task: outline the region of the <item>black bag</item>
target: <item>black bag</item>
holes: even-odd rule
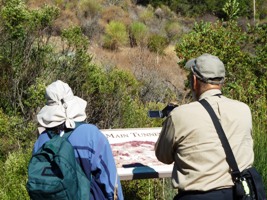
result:
[[[222,145],[226,154],[226,159],[229,165],[232,170],[232,173],[231,173],[234,184],[233,190],[234,189],[235,200],[266,200],[266,195],[262,178],[258,171],[253,167],[246,169],[241,172],[240,172],[228,140],[218,119],[214,111],[208,102],[204,99],[203,99],[199,101],[202,105],[208,112],[213,122],[219,137],[222,143]]]
[[[258,172],[254,167],[253,167],[246,169],[240,173],[241,175],[242,176],[235,181],[234,189],[235,195],[237,200],[266,200],[265,192],[264,190],[264,186],[261,175]]]

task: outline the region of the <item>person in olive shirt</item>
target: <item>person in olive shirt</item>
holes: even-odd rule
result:
[[[210,54],[204,54],[196,58],[189,60],[184,67],[190,69],[191,90],[196,101],[191,103],[182,105],[172,110],[164,122],[159,138],[155,145],[155,153],[158,160],[166,164],[174,163],[172,175],[172,181],[173,187],[178,189],[178,193],[173,199],[186,200],[207,200],[211,199],[222,200],[229,200],[233,199],[233,193],[232,189],[233,183],[223,147],[208,112],[197,100],[206,99],[214,110],[226,134],[240,170],[241,171],[252,166],[254,159],[252,132],[252,120],[250,108],[246,104],[239,101],[228,98],[222,95],[221,88],[224,82],[225,76],[225,67],[221,60],[217,57]]]

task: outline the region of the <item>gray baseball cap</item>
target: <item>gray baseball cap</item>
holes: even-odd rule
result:
[[[206,53],[196,58],[191,59],[186,63],[185,68],[191,70],[193,74],[197,76],[197,78],[206,83],[215,84],[220,84],[224,82],[225,74],[225,68],[223,62],[216,56],[209,54]]]

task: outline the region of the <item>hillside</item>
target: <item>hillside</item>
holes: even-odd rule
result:
[[[120,1],[100,0],[96,1],[90,0],[84,0],[78,1],[74,0],[62,1],[44,0],[46,1],[36,0],[27,0],[27,6],[32,9],[37,9],[45,5],[52,5],[57,6],[60,10],[60,15],[55,21],[51,28],[52,35],[56,37],[60,35],[64,29],[67,29],[73,26],[79,26],[90,41],[89,46],[89,53],[93,55],[93,62],[106,68],[115,67],[131,71],[140,82],[146,82],[147,88],[152,89],[160,88],[161,93],[169,89],[175,92],[177,96],[184,96],[184,88],[185,72],[177,65],[178,59],[174,49],[176,44],[183,35],[188,33],[192,29],[194,22],[205,21],[214,22],[218,19],[213,15],[206,13],[196,18],[191,18],[180,15],[174,12],[168,7],[164,5],[154,7],[149,4],[140,4],[141,1]],[[157,48],[163,48],[163,53],[155,53],[155,48],[152,52],[148,45],[153,42],[153,35],[167,42],[164,46],[157,46]],[[114,29],[109,34],[107,29],[111,22],[115,22],[124,28],[128,38],[122,38],[121,34]],[[141,38],[139,42],[137,37],[133,37],[132,26],[141,23],[144,33],[139,33]],[[111,37],[110,44],[104,39]],[[240,22],[244,24],[248,22],[241,19]],[[145,100],[153,100],[153,97]]]
[[[57,2],[49,0],[43,1],[38,1],[28,0],[27,5],[32,9],[37,9],[45,5],[57,5],[60,9],[60,15],[52,27],[52,33],[54,37],[59,36],[62,30],[76,25],[81,26],[84,33],[90,41],[89,48],[89,53],[93,55],[93,61],[105,67],[118,67],[122,69],[129,70],[140,80],[145,79],[153,79],[180,93],[183,93],[185,75],[182,69],[177,65],[178,59],[174,50],[175,44],[181,36],[190,30],[194,21],[193,19],[180,17],[175,14],[168,8],[164,6],[156,8],[149,6],[136,5],[130,1],[121,2],[116,5],[103,0],[98,2],[90,1],[79,1]],[[159,35],[168,40],[168,43],[164,49],[164,53],[159,54],[150,51],[147,47],[142,48],[138,45],[132,47],[129,42],[120,46],[115,50],[110,50],[103,47],[103,38],[107,24],[112,20],[122,22],[126,27],[128,32],[131,24],[135,22],[142,22],[149,30],[146,35],[146,41],[152,35]],[[213,20],[216,18],[209,16],[204,20]]]
[[[185,73],[177,64],[179,58],[175,54],[175,44],[186,34],[192,29],[194,23],[201,21],[215,22],[218,18],[214,15],[207,12],[198,17],[193,18],[185,17],[173,12],[169,7],[163,5],[154,7],[149,4],[145,5],[138,4],[139,1],[114,1],[104,0],[96,1],[92,0],[70,1],[57,1],[47,0],[43,1],[37,0],[27,0],[27,6],[31,9],[37,9],[45,5],[52,5],[57,6],[60,10],[60,14],[51,27],[50,33],[56,38],[61,34],[63,30],[75,26],[79,26],[90,41],[88,49],[89,53],[93,55],[93,62],[97,63],[105,68],[116,67],[130,71],[135,75],[138,80],[149,82],[151,87],[161,87],[170,89],[178,94],[183,96],[184,92],[184,87]],[[109,26],[112,22],[118,23],[114,24],[125,29],[119,32],[114,28],[108,31]],[[133,36],[133,25],[138,25],[142,25],[143,30],[138,30],[137,36]],[[244,25],[252,21],[240,18],[239,23]],[[157,46],[152,49],[148,47],[151,43]],[[163,40],[163,45],[156,44],[159,40]],[[155,48],[162,49],[159,53],[155,53]],[[123,31],[127,36],[123,38]],[[107,42],[107,37],[111,40]],[[111,33],[107,32],[114,31]]]
[[[178,59],[174,50],[174,46],[168,46],[165,50],[165,55],[158,56],[154,53],[147,50],[145,50],[142,53],[138,47],[134,48],[126,47],[121,48],[119,51],[113,52],[102,48],[97,45],[90,45],[89,51],[93,56],[93,61],[98,64],[105,66],[116,66],[122,69],[128,70],[134,73],[137,77],[142,75],[140,73],[156,72],[162,76],[161,78],[172,85],[179,89],[183,89],[184,85],[185,74],[183,70],[177,65]],[[151,77],[148,73],[147,78]]]

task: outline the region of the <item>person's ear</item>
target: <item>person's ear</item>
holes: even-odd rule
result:
[[[193,91],[196,91],[197,89],[197,83],[198,85],[197,81],[197,77],[194,75],[193,74],[192,81],[192,87]]]

